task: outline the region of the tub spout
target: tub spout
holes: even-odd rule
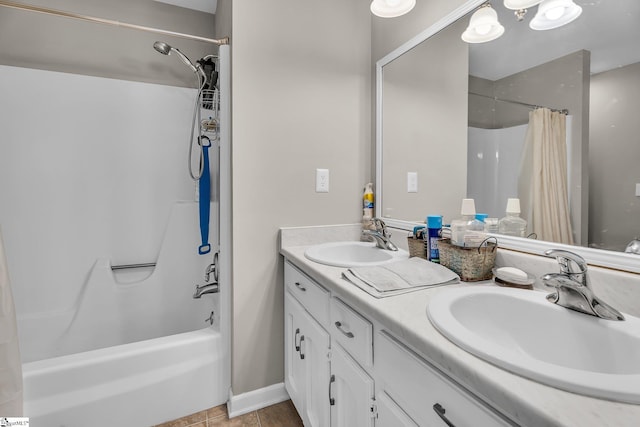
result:
[[[193,295],[194,300],[195,299],[199,299],[203,295],[211,293],[218,293],[219,291],[219,286],[217,282],[216,282],[208,284],[200,285],[196,284],[195,291]]]

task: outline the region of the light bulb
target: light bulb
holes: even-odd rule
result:
[[[545,12],[545,17],[549,20],[553,21],[558,19],[564,15],[565,11],[565,7],[563,6],[558,6],[550,9]]]
[[[488,24],[486,24],[477,26],[476,25],[475,32],[480,35],[485,35],[489,33],[491,31],[492,25]]]

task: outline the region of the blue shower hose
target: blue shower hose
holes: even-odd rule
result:
[[[199,180],[199,208],[201,239],[202,243],[197,250],[200,255],[210,253],[211,247],[208,241],[209,233],[210,207],[210,184],[209,149],[211,146],[211,142],[209,138],[204,135],[199,138],[202,149],[203,159],[203,168],[201,176]]]

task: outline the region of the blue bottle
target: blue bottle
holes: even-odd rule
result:
[[[427,259],[435,263],[440,263],[438,245],[438,240],[440,237],[442,226],[442,215],[427,215],[427,236],[425,236],[427,240]]]

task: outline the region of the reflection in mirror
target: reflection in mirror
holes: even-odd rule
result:
[[[640,201],[636,195],[636,183],[640,183],[640,169],[636,167],[640,154],[640,122],[634,116],[640,109],[640,50],[636,47],[640,36],[640,1],[596,2],[575,0],[584,10],[577,20],[563,27],[546,31],[533,31],[528,25],[537,8],[531,8],[521,22],[498,1],[491,2],[506,32],[498,39],[484,44],[466,44],[459,38],[469,22],[466,15],[410,50],[382,65],[381,130],[379,169],[380,215],[397,220],[423,221],[427,214],[443,214],[446,223],[459,215],[460,200],[466,196],[475,198],[477,210],[502,218],[508,197],[519,197],[517,185],[529,116],[536,106],[568,111],[566,126],[568,203],[573,241],[577,245],[621,251],[640,233]],[[410,171],[417,173],[417,192],[409,192],[407,175]],[[482,2],[471,1],[476,7]]]

